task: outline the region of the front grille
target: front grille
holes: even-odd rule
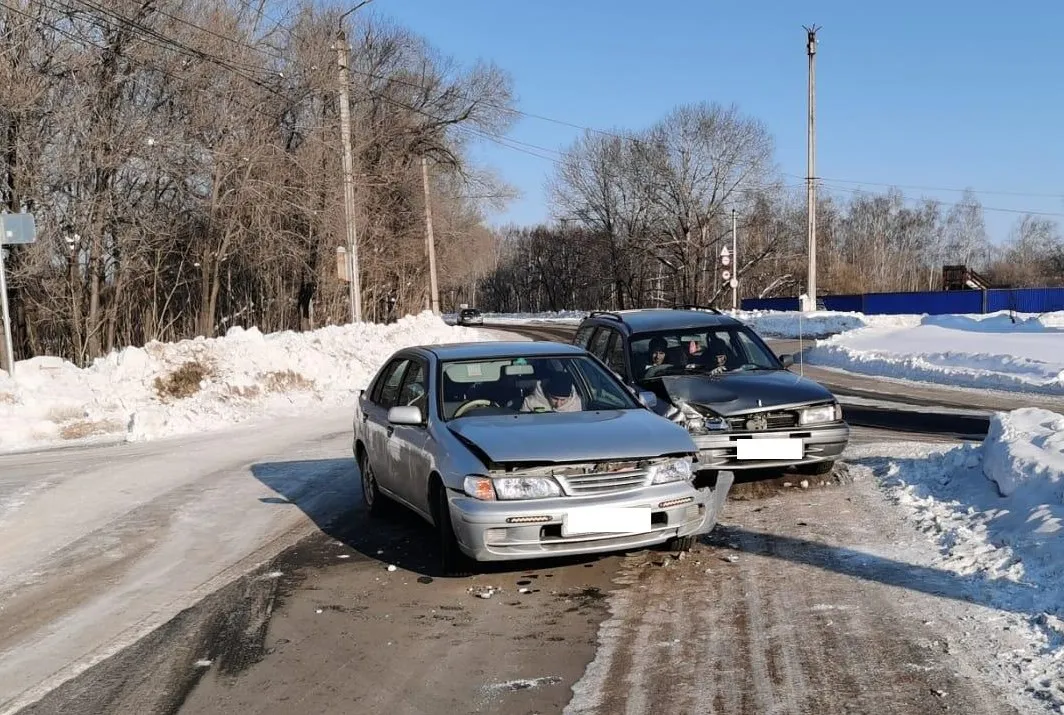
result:
[[[556,476],[567,494],[575,496],[582,495],[605,494],[627,491],[645,486],[647,481],[647,473],[641,470],[637,471],[628,471],[605,473],[595,473],[579,475]]]
[[[799,422],[798,413],[790,411],[777,411],[773,412],[754,413],[728,417],[727,419],[731,429],[741,431],[748,431],[747,421],[759,414],[765,417],[767,422],[766,429],[790,429],[798,426]]]

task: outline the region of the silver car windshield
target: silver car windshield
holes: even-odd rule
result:
[[[721,373],[750,370],[779,370],[783,368],[776,357],[744,326],[723,326],[641,334],[631,337],[630,344],[632,365],[637,378],[644,379],[685,372],[700,372]]]
[[[469,417],[540,412],[566,412],[641,409],[642,407],[620,383],[596,362],[584,356],[534,357],[516,357],[441,362],[439,371],[440,415],[443,420]]]

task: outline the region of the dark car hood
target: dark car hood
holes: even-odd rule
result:
[[[570,462],[649,458],[666,455],[695,453],[697,448],[686,430],[647,410],[634,409],[621,411],[558,413],[529,413],[514,415],[470,416],[453,420],[446,425],[452,432],[481,451],[493,462]]]
[[[705,405],[723,416],[742,413],[762,408],[827,401],[835,399],[830,391],[818,383],[785,370],[770,371],[755,371],[726,373],[718,376],[700,375],[668,375],[656,380],[648,381],[648,387],[659,381],[671,401],[681,400],[692,403]]]

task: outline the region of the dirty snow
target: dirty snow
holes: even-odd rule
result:
[[[1001,652],[999,656],[1010,668],[1028,693],[1058,709],[1064,709],[1064,570],[1064,493],[1064,416],[1033,407],[993,415],[988,436],[983,443],[946,446],[897,443],[860,446],[853,450],[852,464],[871,468],[885,491],[918,529],[934,540],[940,550],[937,566],[967,577],[970,592],[1001,613],[1001,622],[990,627],[1019,632],[1029,646]]]
[[[805,352],[806,363],[864,374],[972,388],[1064,395],[1064,312],[1033,316],[997,313],[985,315],[922,316],[917,324],[873,324],[819,341]]]
[[[489,331],[451,326],[428,312],[392,323],[333,326],[303,333],[290,331],[265,335],[255,329],[231,328],[224,337],[130,347],[111,353],[83,369],[56,357],[40,357],[16,363],[14,379],[0,370],[0,453],[86,440],[116,440],[141,441],[220,428],[252,418],[298,414],[327,406],[349,405],[387,357],[398,348],[416,344],[498,339]],[[193,372],[188,381],[194,394],[186,397],[161,396],[155,382],[167,380],[188,363],[204,369],[202,380]]]

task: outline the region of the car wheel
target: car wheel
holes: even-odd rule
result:
[[[370,515],[376,517],[384,515],[387,509],[387,499],[380,491],[371,465],[365,452],[363,452],[359,460],[363,500]]]
[[[667,549],[670,550],[680,552],[689,552],[693,547],[696,542],[696,537],[692,535],[681,537],[672,537],[667,543]]]
[[[835,461],[822,461],[810,464],[797,465],[796,469],[800,474],[811,475],[824,475],[830,473],[834,469]]]
[[[458,577],[471,575],[475,569],[475,562],[471,559],[460,549],[454,530],[445,487],[439,485],[435,490],[436,501],[435,506],[436,525],[440,541],[440,566],[442,574],[446,576]]]

